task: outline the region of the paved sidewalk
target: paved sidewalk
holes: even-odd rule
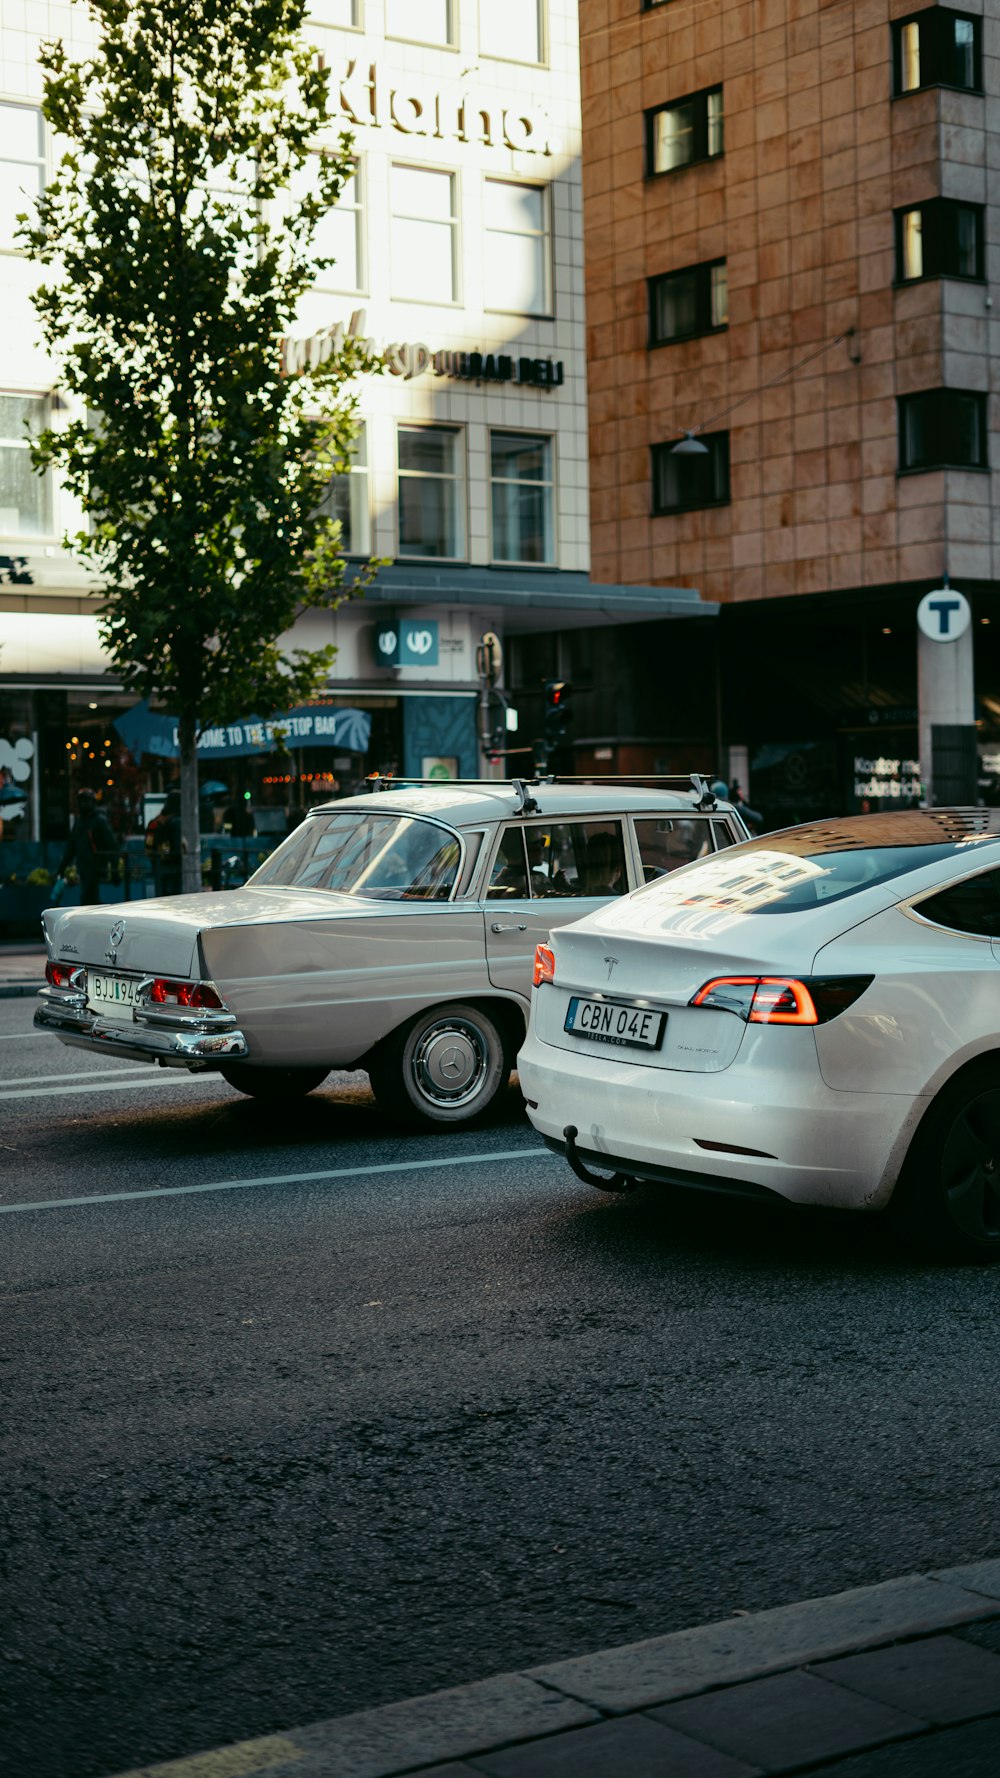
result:
[[[1000,1562],[997,1558],[807,1601],[482,1681],[119,1775],[126,1778],[390,1778],[419,1773],[422,1778],[752,1778],[755,1774],[821,1772],[828,1778],[995,1778],[1000,1771]]]
[[[43,942],[32,943],[28,940],[0,944],[0,999],[4,998],[34,995],[44,983],[46,952]]]

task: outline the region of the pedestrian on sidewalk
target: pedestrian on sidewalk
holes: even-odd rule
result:
[[[183,856],[187,848],[182,836],[180,792],[178,788],[170,788],[160,811],[148,825],[145,836],[145,848],[151,863],[154,881],[154,895],[159,896],[179,894],[181,890]]]
[[[76,867],[79,879],[81,905],[94,905],[100,902],[100,881],[106,880],[109,865],[115,860],[118,850],[116,837],[106,817],[100,809],[94,792],[85,788],[78,793],[76,819],[69,835],[59,868],[61,876],[71,865]]]

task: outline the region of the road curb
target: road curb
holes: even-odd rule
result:
[[[303,1778],[394,1778],[431,1768],[566,1734],[579,1743],[580,1770],[599,1772],[585,1760],[588,1730],[596,1724],[602,1734],[634,1712],[793,1671],[810,1663],[917,1639],[1000,1615],[1000,1558],[890,1581],[693,1628],[596,1653],[510,1673],[207,1752],[118,1774],[117,1778]]]
[[[0,982],[0,999],[8,998],[29,997],[38,993],[41,988],[46,985],[43,977],[35,981],[21,982]]]

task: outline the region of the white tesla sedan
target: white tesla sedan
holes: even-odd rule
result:
[[[537,949],[530,1029],[517,1066],[532,1123],[588,1183],[616,1191],[650,1180],[871,1212],[889,1208],[911,1236],[936,1253],[976,1261],[1000,1259],[1000,810],[934,810],[834,819],[766,835],[676,871],[562,929]]]

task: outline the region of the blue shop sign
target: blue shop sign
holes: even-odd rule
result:
[[[384,620],[376,625],[375,638],[376,658],[380,666],[403,667],[430,667],[439,665],[439,624],[437,620],[403,619],[399,620]]]
[[[317,704],[299,707],[266,720],[253,715],[231,723],[205,727],[198,742],[198,758],[204,760],[244,757],[274,753],[278,747],[274,729],[284,731],[284,747],[334,748],[363,753],[368,751],[372,716],[367,711]],[[145,699],[114,721],[114,726],[136,760],[143,753],[169,759],[180,758],[176,717],[152,710]]]

